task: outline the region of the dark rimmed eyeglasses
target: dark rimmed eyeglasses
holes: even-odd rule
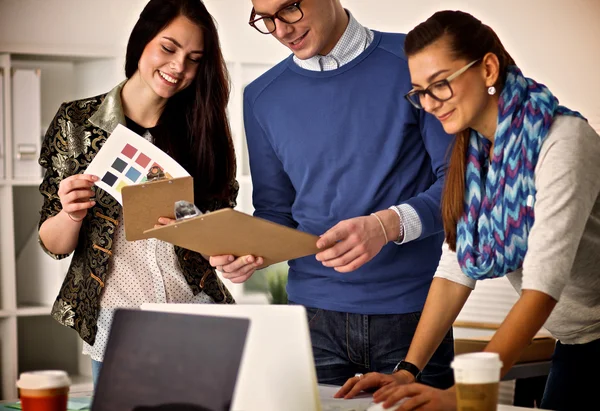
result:
[[[426,95],[428,95],[432,98],[440,102],[445,102],[453,97],[453,91],[450,82],[465,72],[476,63],[480,61],[480,58],[471,62],[454,73],[445,79],[433,83],[424,89],[413,89],[404,96],[412,105],[418,109],[423,109],[423,103]]]
[[[258,17],[254,8],[252,9],[249,21],[249,25],[253,27],[262,34],[272,34],[276,29],[275,18],[287,24],[294,24],[301,20],[304,16],[304,14],[300,7],[302,0],[285,6],[272,15],[265,15]]]

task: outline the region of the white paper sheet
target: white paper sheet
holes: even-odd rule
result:
[[[152,167],[157,166],[162,169],[167,178],[175,178],[189,176],[188,172],[171,157],[147,140],[122,125],[118,125],[87,168],[85,173],[98,176],[99,180],[96,185],[114,197],[122,205],[121,190],[124,186],[146,182],[146,176]]]

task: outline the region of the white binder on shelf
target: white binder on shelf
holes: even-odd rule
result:
[[[12,86],[12,114],[13,178],[18,180],[37,179],[42,178],[42,171],[37,162],[41,147],[41,71],[37,69],[13,69],[11,74]]]
[[[0,68],[0,179],[3,179],[5,176],[5,137],[4,128],[5,130],[4,111],[5,110],[4,103],[5,100],[4,95],[4,72],[2,68]]]

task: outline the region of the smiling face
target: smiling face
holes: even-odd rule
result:
[[[489,121],[490,114],[496,106],[496,100],[487,93],[488,82],[492,81],[489,77],[486,66],[487,55],[482,62],[474,65],[449,83],[453,93],[452,99],[442,102],[438,101],[427,95],[422,100],[423,109],[437,117],[441,122],[445,131],[449,134],[455,134],[468,128],[480,129],[489,127],[480,123]],[[471,62],[466,59],[455,58],[450,51],[448,38],[441,38],[414,55],[408,57],[408,62],[412,85],[415,90],[425,89],[431,84],[445,79]]]
[[[204,43],[202,30],[185,16],[178,16],[161,31],[146,45],[138,63],[138,69],[136,73],[141,79],[155,94],[161,98],[167,99],[186,88],[194,81],[198,68],[199,62],[203,54]]]
[[[338,0],[304,0],[298,3],[304,15],[301,20],[293,24],[287,24],[278,19],[274,20],[276,28],[272,34],[277,40],[287,47],[300,59],[305,60],[318,54],[325,55],[331,51],[343,33],[347,24],[347,15]],[[291,5],[295,1],[285,0],[251,0],[258,17],[272,15],[287,6]]]

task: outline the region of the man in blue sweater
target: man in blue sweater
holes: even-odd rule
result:
[[[451,140],[435,118],[413,108],[403,97],[411,88],[406,58],[403,52],[404,35],[376,32],[361,26],[338,0],[254,0],[250,25],[262,33],[271,34],[294,53],[249,85],[244,92],[244,116],[253,185],[253,201],[256,216],[310,233],[322,236],[316,246],[324,250],[316,255],[291,261],[287,290],[290,301],[307,307],[314,355],[319,382],[340,385],[357,373],[376,371],[390,374],[393,370],[413,379],[421,372],[421,382],[445,389],[453,384],[450,362],[453,356],[453,340],[450,332],[426,368],[420,370],[403,360],[415,331],[441,251],[443,236],[440,207],[446,151]],[[213,256],[210,261],[235,283],[247,280],[262,263],[260,256]]]

